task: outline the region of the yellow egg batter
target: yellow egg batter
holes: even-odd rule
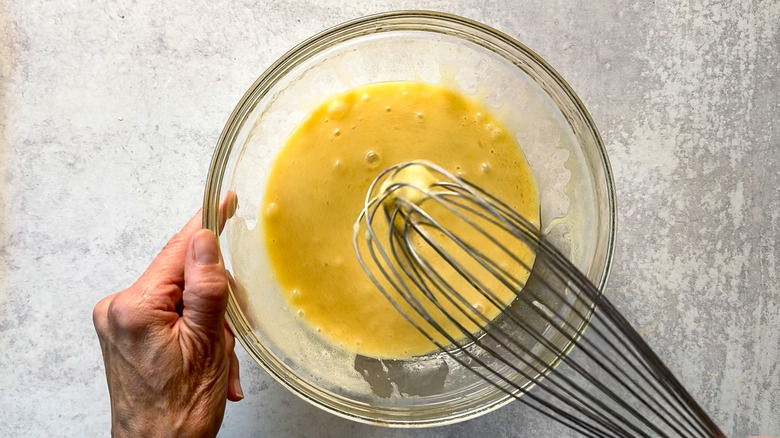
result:
[[[366,276],[356,258],[352,244],[353,224],[363,206],[369,184],[385,168],[404,161],[427,160],[467,179],[497,196],[537,225],[539,217],[538,196],[531,172],[519,146],[483,105],[447,89],[418,82],[393,82],[362,86],[333,97],[314,110],[291,136],[277,157],[268,180],[261,216],[272,267],[292,309],[305,321],[327,338],[357,353],[378,358],[405,358],[430,352],[435,346],[397,312]],[[495,317],[501,309],[490,309],[479,295],[467,297],[490,318]],[[520,256],[532,263],[533,254],[523,252]],[[513,296],[511,292],[501,298],[507,303]]]

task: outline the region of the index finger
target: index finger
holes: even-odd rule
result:
[[[184,264],[189,244],[195,232],[202,229],[202,208],[190,219],[184,227],[169,240],[141,277],[144,278],[152,274],[156,277],[172,284],[183,285],[184,277]],[[237,207],[237,194],[229,190],[220,204],[219,223],[220,234],[228,218],[233,216]]]

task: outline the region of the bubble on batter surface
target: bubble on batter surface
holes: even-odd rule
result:
[[[366,154],[364,160],[367,164],[368,164],[369,168],[375,168],[379,166],[381,162],[381,158],[379,154],[373,150],[369,150]]]

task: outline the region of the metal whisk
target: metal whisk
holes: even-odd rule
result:
[[[606,297],[559,251],[542,234],[537,227],[500,200],[476,186],[429,162],[408,162],[387,169],[371,184],[364,208],[355,225],[354,248],[365,271],[385,296],[420,332],[459,363],[494,386],[536,410],[590,437],[723,437],[722,432]],[[472,303],[475,292],[501,311],[493,318]],[[404,169],[423,169],[421,178],[397,178]],[[511,290],[513,300],[508,305],[497,289]],[[532,258],[517,255],[530,249]]]

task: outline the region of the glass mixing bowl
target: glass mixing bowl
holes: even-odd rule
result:
[[[219,241],[225,262],[237,282],[231,289],[226,317],[238,340],[258,363],[290,390],[317,406],[343,417],[375,424],[408,427],[444,424],[472,418],[499,407],[513,399],[439,352],[403,361],[383,360],[356,355],[324,339],[291,312],[271,270],[258,218],[266,180],[275,157],[297,125],[327,97],[357,86],[377,82],[411,80],[442,84],[483,101],[519,141],[539,188],[541,227],[551,240],[601,289],[605,284],[613,251],[616,224],[614,187],[606,152],[592,119],[572,89],[545,61],[517,41],[478,22],[435,12],[402,11],[361,18],[324,31],[292,49],[266,70],[244,95],[230,117],[218,142],[209,172],[204,200],[204,227],[217,231],[219,201],[229,190],[237,193],[240,202],[235,216],[228,220]],[[550,368],[557,360],[550,357]]]

